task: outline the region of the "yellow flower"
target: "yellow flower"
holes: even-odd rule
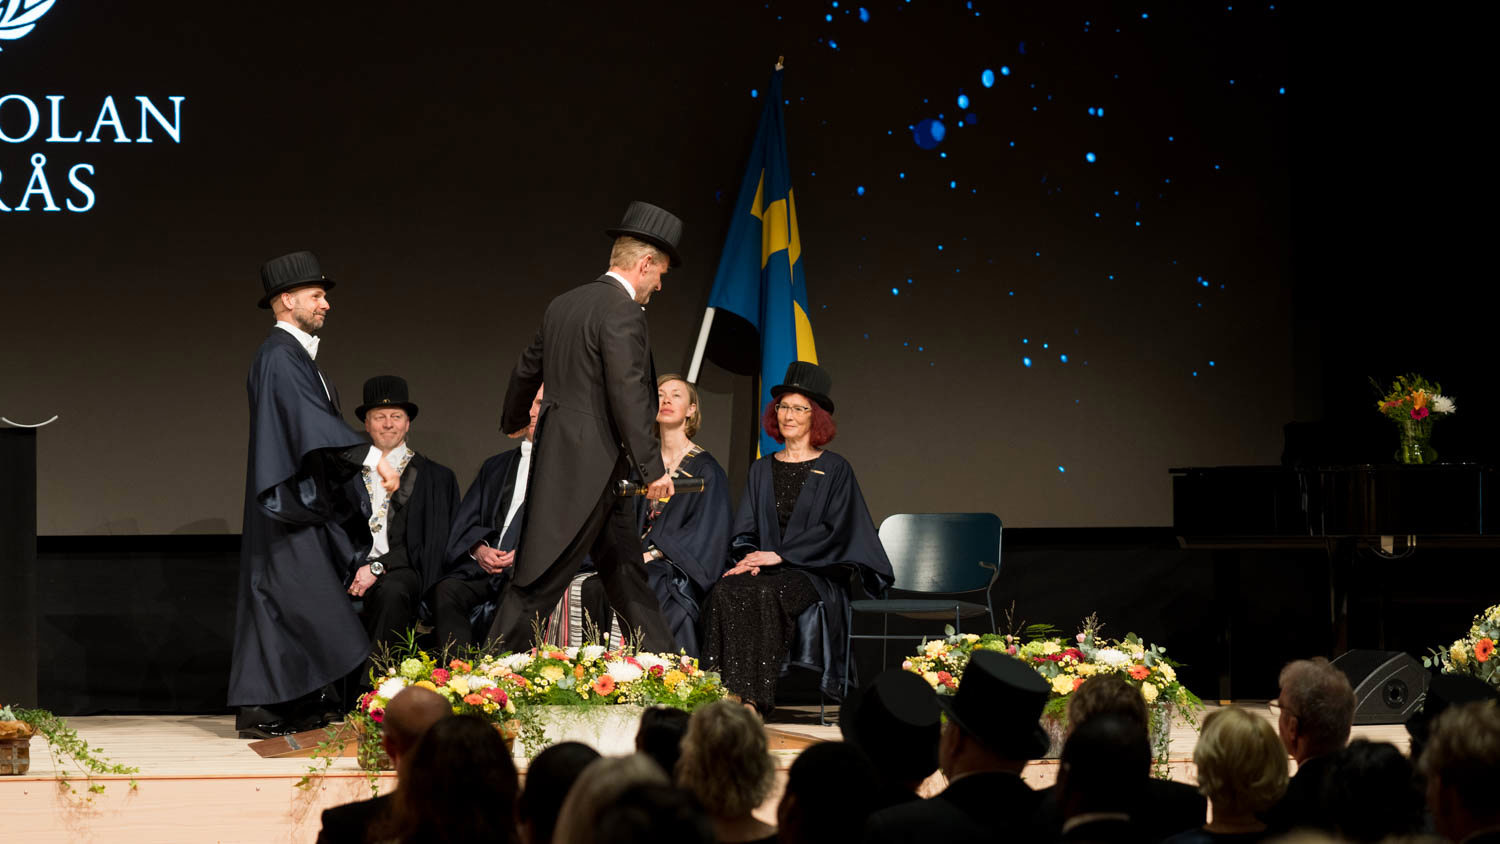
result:
[[[1175,671],[1171,665],[1164,663],[1159,663],[1158,669],[1162,677],[1168,682],[1175,682],[1176,678]]]
[[[1148,704],[1154,702],[1157,698],[1159,693],[1157,687],[1151,683],[1147,682],[1141,685],[1141,692],[1145,700]]]
[[[941,640],[932,640],[927,642],[924,648],[924,652],[931,657],[939,656],[947,652],[948,648],[945,642]]]
[[[1081,663],[1072,667],[1072,670],[1080,676],[1086,677],[1093,676],[1098,670],[1098,666],[1090,663]]]
[[[468,683],[467,678],[463,677],[452,677],[447,685],[453,689],[455,693],[461,696],[469,694],[470,690]]]
[[[686,680],[686,676],[680,671],[674,669],[666,673],[663,677],[663,682],[667,689],[671,690],[676,688],[680,684]]]
[[[923,674],[923,679],[927,681],[932,686],[935,688],[938,684],[938,676],[936,672],[928,671]]]
[[[1464,647],[1462,642],[1455,642],[1450,649],[1450,658],[1456,664],[1462,665],[1466,663],[1468,658],[1467,649]]]
[[[980,637],[976,634],[964,634],[965,640],[969,642],[977,642]]]
[[[561,679],[565,673],[563,667],[556,665],[549,665],[542,669],[541,674],[548,680],[554,683]]]
[[[1059,652],[1061,649],[1057,642],[1051,640],[1047,640],[1042,644],[1041,653],[1044,655],[1051,655]]]
[[[437,692],[437,686],[429,680],[420,680],[413,684],[416,686],[420,687]]]
[[[1052,690],[1057,694],[1064,695],[1071,693],[1074,687],[1074,683],[1073,679],[1065,675],[1060,674],[1051,681]]]

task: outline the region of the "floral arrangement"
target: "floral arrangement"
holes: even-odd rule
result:
[[[348,719],[360,736],[359,761],[367,770],[381,766],[380,729],[386,707],[394,696],[409,686],[425,687],[447,698],[455,714],[474,714],[493,723],[508,743],[521,736],[528,754],[536,754],[545,744],[540,706],[666,705],[689,711],[728,695],[717,673],[702,670],[695,659],[686,656],[640,652],[627,645],[612,651],[601,645],[561,648],[543,644],[523,652],[492,656],[477,648],[446,661],[416,647],[411,639],[376,659],[372,690],[361,697]]]
[[[955,694],[972,653],[979,649],[997,651],[1020,659],[1039,673],[1052,687],[1043,718],[1060,730],[1066,727],[1066,710],[1069,697],[1090,677],[1106,674],[1119,674],[1140,691],[1148,707],[1157,773],[1164,776],[1167,757],[1167,740],[1174,708],[1190,724],[1195,726],[1203,702],[1177,679],[1176,663],[1168,658],[1164,648],[1147,643],[1131,632],[1119,640],[1104,639],[1100,634],[1102,626],[1093,615],[1084,621],[1081,631],[1072,638],[1050,635],[1054,628],[1036,624],[1019,634],[954,634],[950,627],[945,638],[925,641],[918,653],[903,662],[902,667],[923,677],[940,694]]]
[[[98,748],[92,747],[63,719],[46,710],[7,705],[0,707],[0,739],[29,739],[38,733],[43,736],[56,760],[62,765],[70,764],[82,773],[90,796],[104,792],[105,785],[94,781],[94,775],[130,775],[139,773],[139,769],[113,762],[98,753]],[[67,771],[59,771],[57,777],[63,789],[68,792],[73,791]],[[133,790],[138,786],[133,778],[128,785]]]
[[[1475,677],[1495,687],[1500,689],[1500,659],[1493,659],[1497,641],[1500,641],[1500,605],[1492,606],[1475,616],[1467,635],[1456,640],[1444,650],[1434,650],[1422,660],[1425,667],[1440,669],[1441,673],[1467,675]]]
[[[1433,463],[1438,455],[1429,447],[1433,423],[1438,419],[1456,412],[1455,400],[1442,394],[1440,385],[1414,373],[1396,377],[1388,389],[1384,389],[1376,382],[1372,381],[1378,392],[1384,391],[1377,404],[1377,410],[1400,426],[1401,448],[1396,457],[1401,463]]]

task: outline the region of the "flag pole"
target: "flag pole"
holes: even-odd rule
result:
[[[699,333],[687,376],[687,381],[692,384],[696,384],[702,360],[710,333],[716,310],[714,307],[707,307],[701,324]]]

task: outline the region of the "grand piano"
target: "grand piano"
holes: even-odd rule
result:
[[[1494,500],[1495,466],[1459,463],[1424,465],[1364,465],[1315,467],[1241,466],[1173,468],[1173,524],[1182,548],[1213,550],[1215,607],[1221,622],[1218,643],[1225,657],[1219,675],[1219,699],[1230,699],[1229,657],[1234,643],[1233,616],[1240,550],[1254,549],[1311,548],[1325,550],[1328,565],[1330,645],[1335,656],[1348,649],[1348,597],[1357,558],[1364,553],[1396,560],[1420,548],[1500,547],[1500,513]]]

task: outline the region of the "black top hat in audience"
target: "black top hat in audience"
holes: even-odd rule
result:
[[[890,668],[848,697],[840,708],[839,725],[845,741],[860,748],[888,778],[901,782],[923,780],[938,768],[938,745],[941,715],[936,694],[927,682],[912,672]]]
[[[403,409],[410,420],[414,420],[419,412],[418,406],[409,400],[408,384],[402,377],[391,375],[380,375],[368,379],[363,385],[363,403],[355,409],[355,414],[362,423],[368,411],[380,407],[399,407]]]
[[[1033,759],[1042,756],[1049,746],[1048,736],[1039,722],[1049,695],[1049,685],[1036,671],[1014,657],[989,650],[974,650],[957,691],[953,696],[937,696],[938,703],[953,722],[992,751],[1009,759]]]
[[[815,402],[829,413],[834,413],[834,403],[830,397],[832,380],[831,375],[817,364],[805,361],[793,361],[788,367],[783,379],[783,383],[772,387],[770,391],[773,398],[778,399],[784,394],[789,392],[803,395]]]
[[[671,267],[681,266],[681,258],[677,247],[681,238],[683,225],[679,218],[663,209],[645,202],[635,201],[629,205],[619,225],[607,230],[606,234],[613,238],[628,236],[651,244],[663,250],[669,258]]]
[[[329,291],[336,284],[323,274],[317,256],[309,251],[299,251],[278,257],[262,265],[261,274],[264,291],[259,303],[260,308],[269,309],[272,298],[281,293],[298,287],[319,286]]]

